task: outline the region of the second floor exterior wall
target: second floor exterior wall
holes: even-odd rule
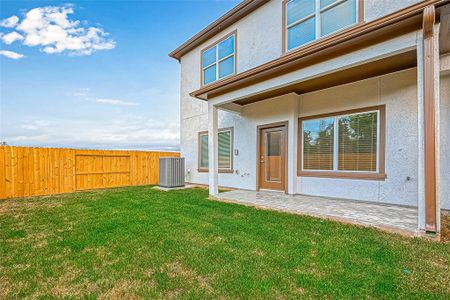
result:
[[[282,0],[272,0],[258,9],[229,27],[183,56],[180,61],[181,65],[181,111],[182,117],[191,117],[202,113],[206,113],[206,103],[190,96],[189,93],[201,87],[201,54],[202,50],[208,47],[230,33],[236,31],[236,74],[258,66],[269,61],[280,57],[282,49],[282,36],[281,32],[282,24]]]
[[[235,23],[224,29],[213,37],[204,42],[181,57],[180,61],[181,65],[181,106],[182,118],[191,117],[200,114],[206,113],[206,104],[201,101],[190,96],[189,93],[202,87],[202,78],[201,55],[202,51],[229,34],[235,32],[236,36],[236,47],[235,51],[236,67],[235,73],[238,74],[283,56],[283,42],[284,20],[283,9],[285,0],[271,0]],[[420,1],[421,0],[404,0],[400,1],[380,0],[356,0],[363,11],[362,22],[368,22],[379,18]]]
[[[371,21],[377,19],[401,9],[419,2],[422,0],[364,0],[364,21],[366,22]]]

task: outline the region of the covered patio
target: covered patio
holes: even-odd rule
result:
[[[212,197],[260,207],[336,219],[418,235],[422,232],[438,233],[440,229],[438,183],[441,179],[436,157],[440,146],[438,142],[442,134],[437,125],[441,122],[438,111],[440,100],[440,73],[448,58],[441,64],[439,53],[447,53],[450,48],[446,40],[440,43],[442,36],[448,36],[448,26],[439,24],[447,24],[449,13],[441,10],[442,3],[435,7],[432,2],[424,2],[410,7],[407,12],[394,13],[382,19],[365,23],[336,35],[325,38],[259,66],[191,92],[189,96],[208,101],[208,167],[209,192]],[[300,117],[317,116],[333,112],[328,107],[333,104],[333,97],[323,98],[324,108],[308,111],[304,100],[309,93],[318,93],[347,84],[360,83],[365,80],[396,73],[404,70],[415,70],[415,90],[408,99],[414,99],[409,116],[414,116],[414,121],[406,128],[416,128],[417,144],[409,148],[416,150],[410,161],[418,165],[397,187],[389,189],[389,193],[412,182],[418,188],[405,198],[417,197],[417,202],[407,204],[418,206],[412,207],[297,195],[302,193],[323,194],[323,190],[318,192],[307,191],[308,184],[298,183],[315,177],[313,173],[302,172],[298,153],[301,146],[298,142],[299,122]],[[247,120],[247,127],[237,132],[236,137],[244,131],[247,139],[253,138],[255,145],[245,143],[240,154],[249,156],[247,161],[255,161],[255,165],[245,165],[247,170],[239,175],[243,178],[254,172],[255,187],[240,187],[257,190],[219,193],[219,184],[236,187],[235,181],[228,185],[219,181],[218,150],[219,110],[236,114],[243,123]],[[257,192],[261,189],[281,189],[262,186],[260,172],[265,161],[264,156],[260,154],[260,126],[273,125],[277,122],[286,122],[283,129],[287,138],[283,144],[288,145],[284,151],[284,164],[281,168],[285,194],[268,192]],[[361,180],[378,180],[391,183],[400,178],[395,173],[403,167],[394,166],[398,152],[403,151],[401,144],[390,149],[386,160],[380,157],[381,166],[378,170],[378,178],[358,178],[361,190],[371,191]],[[391,117],[403,110],[399,107],[396,111],[392,108],[402,102],[394,99],[390,103],[388,131],[391,141],[379,143],[380,147],[395,145],[395,136],[392,132],[400,127],[407,118],[400,120]],[[398,94],[392,93],[380,96],[384,90],[378,85],[372,104],[385,103],[387,98]],[[278,101],[278,105],[271,108],[272,116],[262,117],[264,112],[262,108],[269,101]],[[352,108],[362,108],[355,102],[369,99],[365,97],[355,97]],[[340,190],[339,181],[333,181],[328,187]],[[395,195],[390,195],[379,201],[395,201]],[[290,108],[288,112],[275,114],[280,107]],[[256,139],[249,129],[256,127]],[[333,178],[338,176],[334,173],[322,176]],[[440,23],[436,22],[436,8],[439,16]],[[378,201],[367,196],[360,199]],[[349,185],[346,190],[352,190],[356,185]],[[398,132],[396,136],[405,136],[404,132]],[[340,100],[352,98],[346,95]],[[286,100],[283,104],[280,99]]]
[[[220,201],[231,202],[265,209],[269,209],[287,212],[297,214],[307,215],[378,228],[385,230],[413,236],[418,236],[422,233],[418,230],[417,208],[411,207],[378,203],[352,200],[302,195],[289,195],[281,192],[269,191],[260,191],[235,190],[220,193],[214,197]]]

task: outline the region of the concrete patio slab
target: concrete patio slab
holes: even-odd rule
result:
[[[153,189],[156,189],[162,191],[171,191],[176,190],[189,189],[195,187],[195,185],[186,184],[186,185],[179,187],[173,187],[171,188],[159,186],[154,186]]]
[[[301,195],[288,195],[281,192],[269,191],[260,191],[235,190],[224,192],[215,197],[216,200],[231,202],[263,208],[293,213],[308,215],[362,225],[380,228],[385,230],[413,236],[418,236],[422,234],[418,229],[417,213],[417,208],[386,204],[352,200],[328,198],[324,197]]]

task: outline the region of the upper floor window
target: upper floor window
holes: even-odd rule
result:
[[[201,55],[202,75],[202,82],[204,86],[215,81],[226,77],[235,73],[236,71],[235,59],[236,39],[236,33],[232,33],[220,41],[202,51]]]
[[[288,0],[286,3],[286,18],[285,22],[286,28],[286,48],[288,51],[349,26],[357,22],[358,6],[358,0]]]

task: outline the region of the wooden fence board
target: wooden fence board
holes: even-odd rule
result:
[[[46,168],[45,163],[45,149],[42,149],[38,148],[36,153],[38,161],[37,165],[38,165],[37,179],[38,185],[38,190],[37,195],[42,195],[46,194],[46,190],[45,181],[46,183],[45,172]]]
[[[24,177],[23,180],[24,180],[23,189],[23,197],[29,197],[30,195],[30,183],[31,179],[29,173],[28,174],[29,164],[29,148],[23,148],[23,172],[22,172]]]
[[[5,150],[4,148],[0,148],[0,199],[6,198],[6,180],[5,176],[6,174],[5,155]]]
[[[159,157],[179,157],[179,153],[171,152],[118,151],[112,150],[83,150],[59,148],[43,148],[0,146],[0,199],[41,195],[47,195],[72,192],[82,190],[137,185],[157,184],[158,178],[158,167]]]
[[[9,197],[13,197],[14,193],[13,194],[14,186],[14,181],[13,176],[14,178],[13,168],[12,163],[13,165],[12,152],[12,147],[8,147],[5,151],[6,169],[5,176],[6,174],[6,196]]]

